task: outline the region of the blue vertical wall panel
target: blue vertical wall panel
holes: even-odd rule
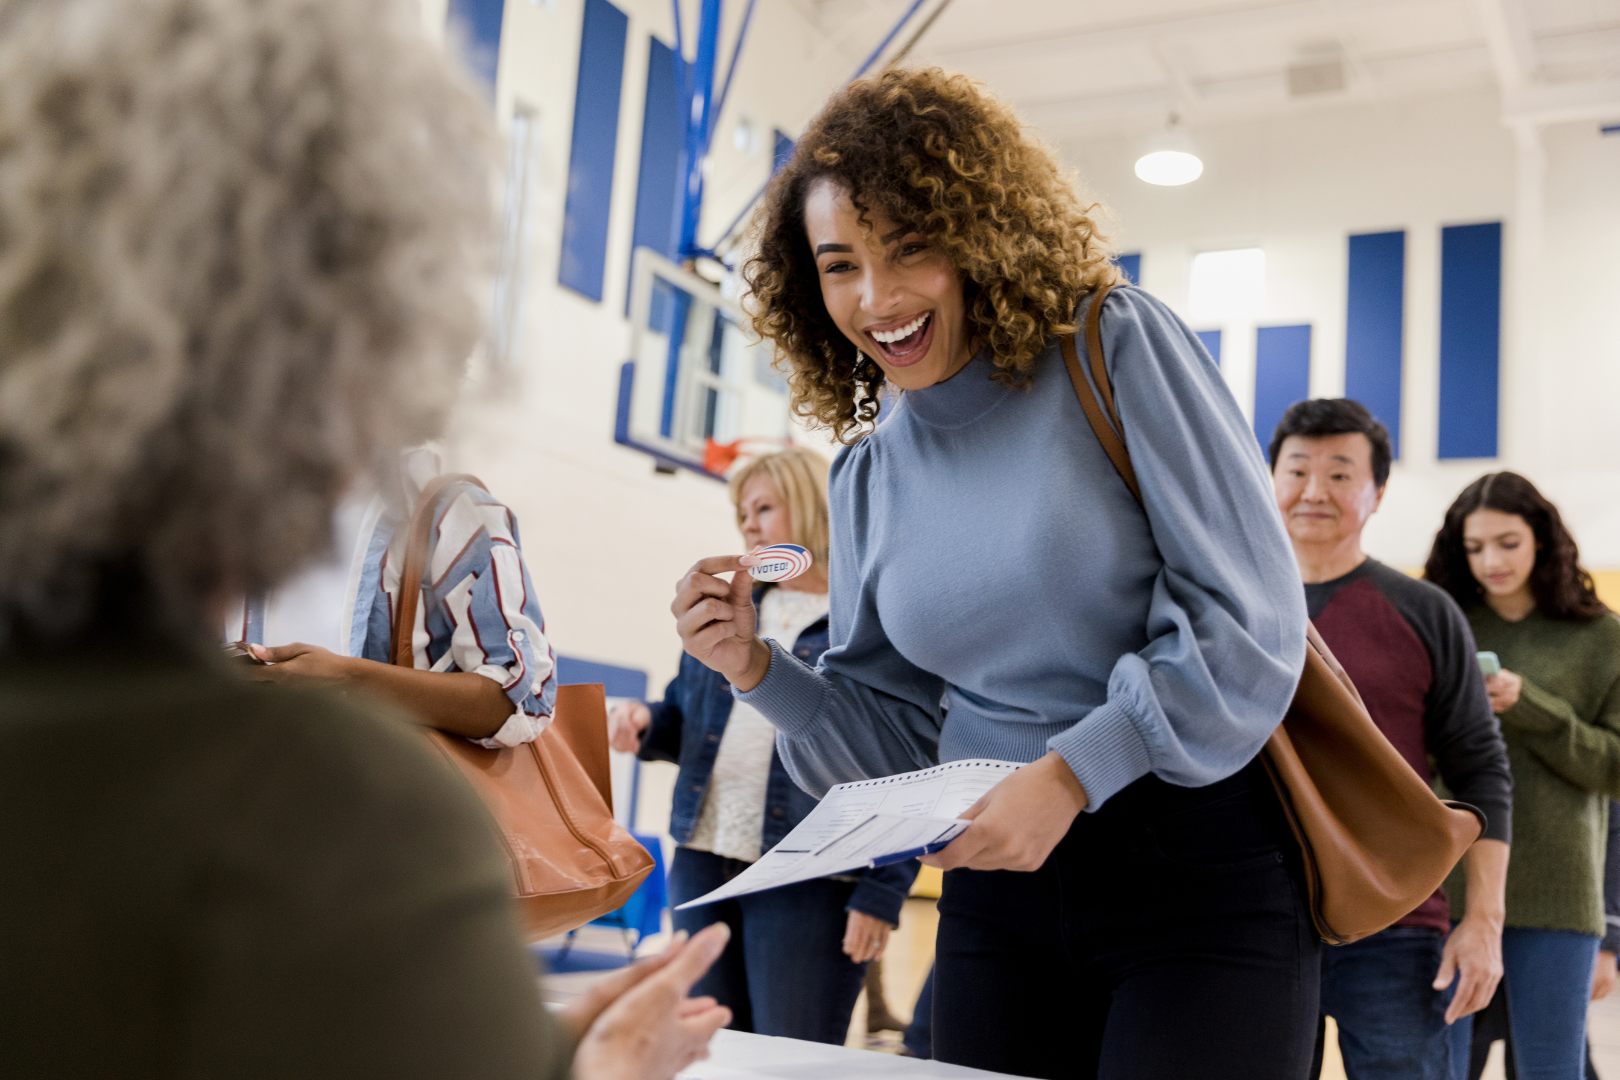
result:
[[[1267,447],[1283,414],[1289,406],[1309,396],[1309,377],[1311,325],[1300,325],[1258,328],[1256,337],[1254,430],[1262,447]]]
[[[679,165],[683,134],[680,100],[680,61],[672,48],[652,37],[650,46],[639,163],[632,249],[645,247],[673,260],[679,253],[678,213],[680,196]]]
[[[1196,336],[1207,350],[1218,367],[1221,363],[1222,335],[1222,330],[1195,331]]]
[[[638,700],[646,700],[648,677],[646,671],[559,655],[556,659],[558,683],[564,685],[583,683],[603,683],[606,696],[632,698]]]
[[[1116,263],[1125,275],[1131,285],[1140,285],[1140,274],[1141,252],[1120,254],[1115,260]]]
[[[559,270],[559,283],[595,301],[602,300],[621,92],[628,17],[608,0],[585,0]]]
[[[653,37],[650,47],[641,143],[633,247],[647,247],[671,259],[677,256],[679,243],[677,216],[680,198],[679,164],[683,134],[679,89],[680,63],[672,48]]]
[[[1364,404],[1388,430],[1396,458],[1400,456],[1401,393],[1403,362],[1405,231],[1350,235],[1348,247],[1345,395]]]
[[[1443,228],[1441,237],[1440,376],[1438,455],[1441,459],[1495,457],[1498,451],[1498,399],[1499,386],[1502,225],[1498,222]]]
[[[450,0],[447,10],[447,21],[460,26],[466,34],[470,65],[493,92],[495,86],[505,0]]]
[[[779,170],[791,159],[795,146],[795,140],[779,129],[775,129],[774,134],[772,175]]]

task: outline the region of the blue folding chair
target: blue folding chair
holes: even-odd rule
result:
[[[589,925],[614,928],[621,931],[626,947],[625,965],[633,960],[635,951],[643,939],[662,930],[663,914],[668,905],[667,877],[661,842],[656,835],[631,834],[652,854],[655,865],[653,870],[627,901],[620,907],[592,921]],[[562,946],[549,960],[554,971],[565,967],[578,930],[568,932]]]

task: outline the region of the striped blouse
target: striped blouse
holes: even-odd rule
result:
[[[555,657],[545,635],[544,619],[523,557],[515,515],[488,492],[461,484],[441,495],[412,640],[416,669],[476,672],[498,683],[515,706],[513,714],[492,737],[475,741],[492,748],[515,746],[536,739],[550,721],[557,688]],[[349,612],[348,655],[390,663],[392,612],[397,608],[408,529],[390,514],[380,496],[367,509],[351,571],[344,611]]]

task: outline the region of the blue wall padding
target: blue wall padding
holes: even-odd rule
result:
[[[1403,356],[1405,231],[1350,235],[1348,245],[1345,396],[1363,403],[1388,430],[1396,458],[1400,456],[1400,429]]]
[[[677,217],[681,191],[679,168],[683,132],[679,87],[679,62],[673,50],[656,38],[651,38],[638,175],[637,198],[633,234],[633,247],[646,247],[670,259],[677,257],[679,242]]]
[[[556,659],[558,684],[565,685],[584,683],[602,683],[607,696],[631,698],[641,700],[646,698],[648,678],[645,671],[558,655]]]
[[[774,136],[772,175],[781,168],[791,159],[795,146],[795,141],[779,129],[775,129]]]
[[[1216,330],[1196,331],[1195,334],[1218,367],[1221,363],[1222,331],[1216,328]]]
[[[1502,230],[1500,221],[1441,229],[1440,366],[1438,456],[1443,459],[1496,457],[1498,450],[1498,419]]]
[[[1262,447],[1268,447],[1276,427],[1289,406],[1309,396],[1311,325],[1305,325],[1262,327],[1257,330],[1254,430]]]
[[[495,86],[504,9],[504,0],[450,0],[447,10],[447,21],[459,25],[467,35],[468,61],[473,70],[486,84],[492,92]]]
[[[1141,253],[1120,254],[1115,261],[1132,286],[1140,285],[1140,273]]]
[[[585,0],[561,249],[559,283],[597,302],[602,300],[621,92],[628,17],[607,0]]]

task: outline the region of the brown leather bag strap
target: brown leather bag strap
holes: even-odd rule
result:
[[[390,655],[394,665],[415,668],[412,640],[418,603],[429,555],[432,528],[439,496],[449,487],[456,484],[468,484],[487,491],[481,481],[469,474],[446,474],[435,478],[422,490],[409,525],[408,541],[400,581],[400,599],[393,623]]]
[[[1107,409],[1108,419],[1104,417],[1103,407],[1080,366],[1073,335],[1061,337],[1060,343],[1066,367],[1083,410],[1099,442],[1120,476],[1139,504],[1143,502],[1140,486],[1126,446],[1105,365],[1100,334],[1100,316],[1104,301],[1112,286],[1103,286],[1095,292],[1090,302],[1085,325],[1087,348],[1092,370]]]

